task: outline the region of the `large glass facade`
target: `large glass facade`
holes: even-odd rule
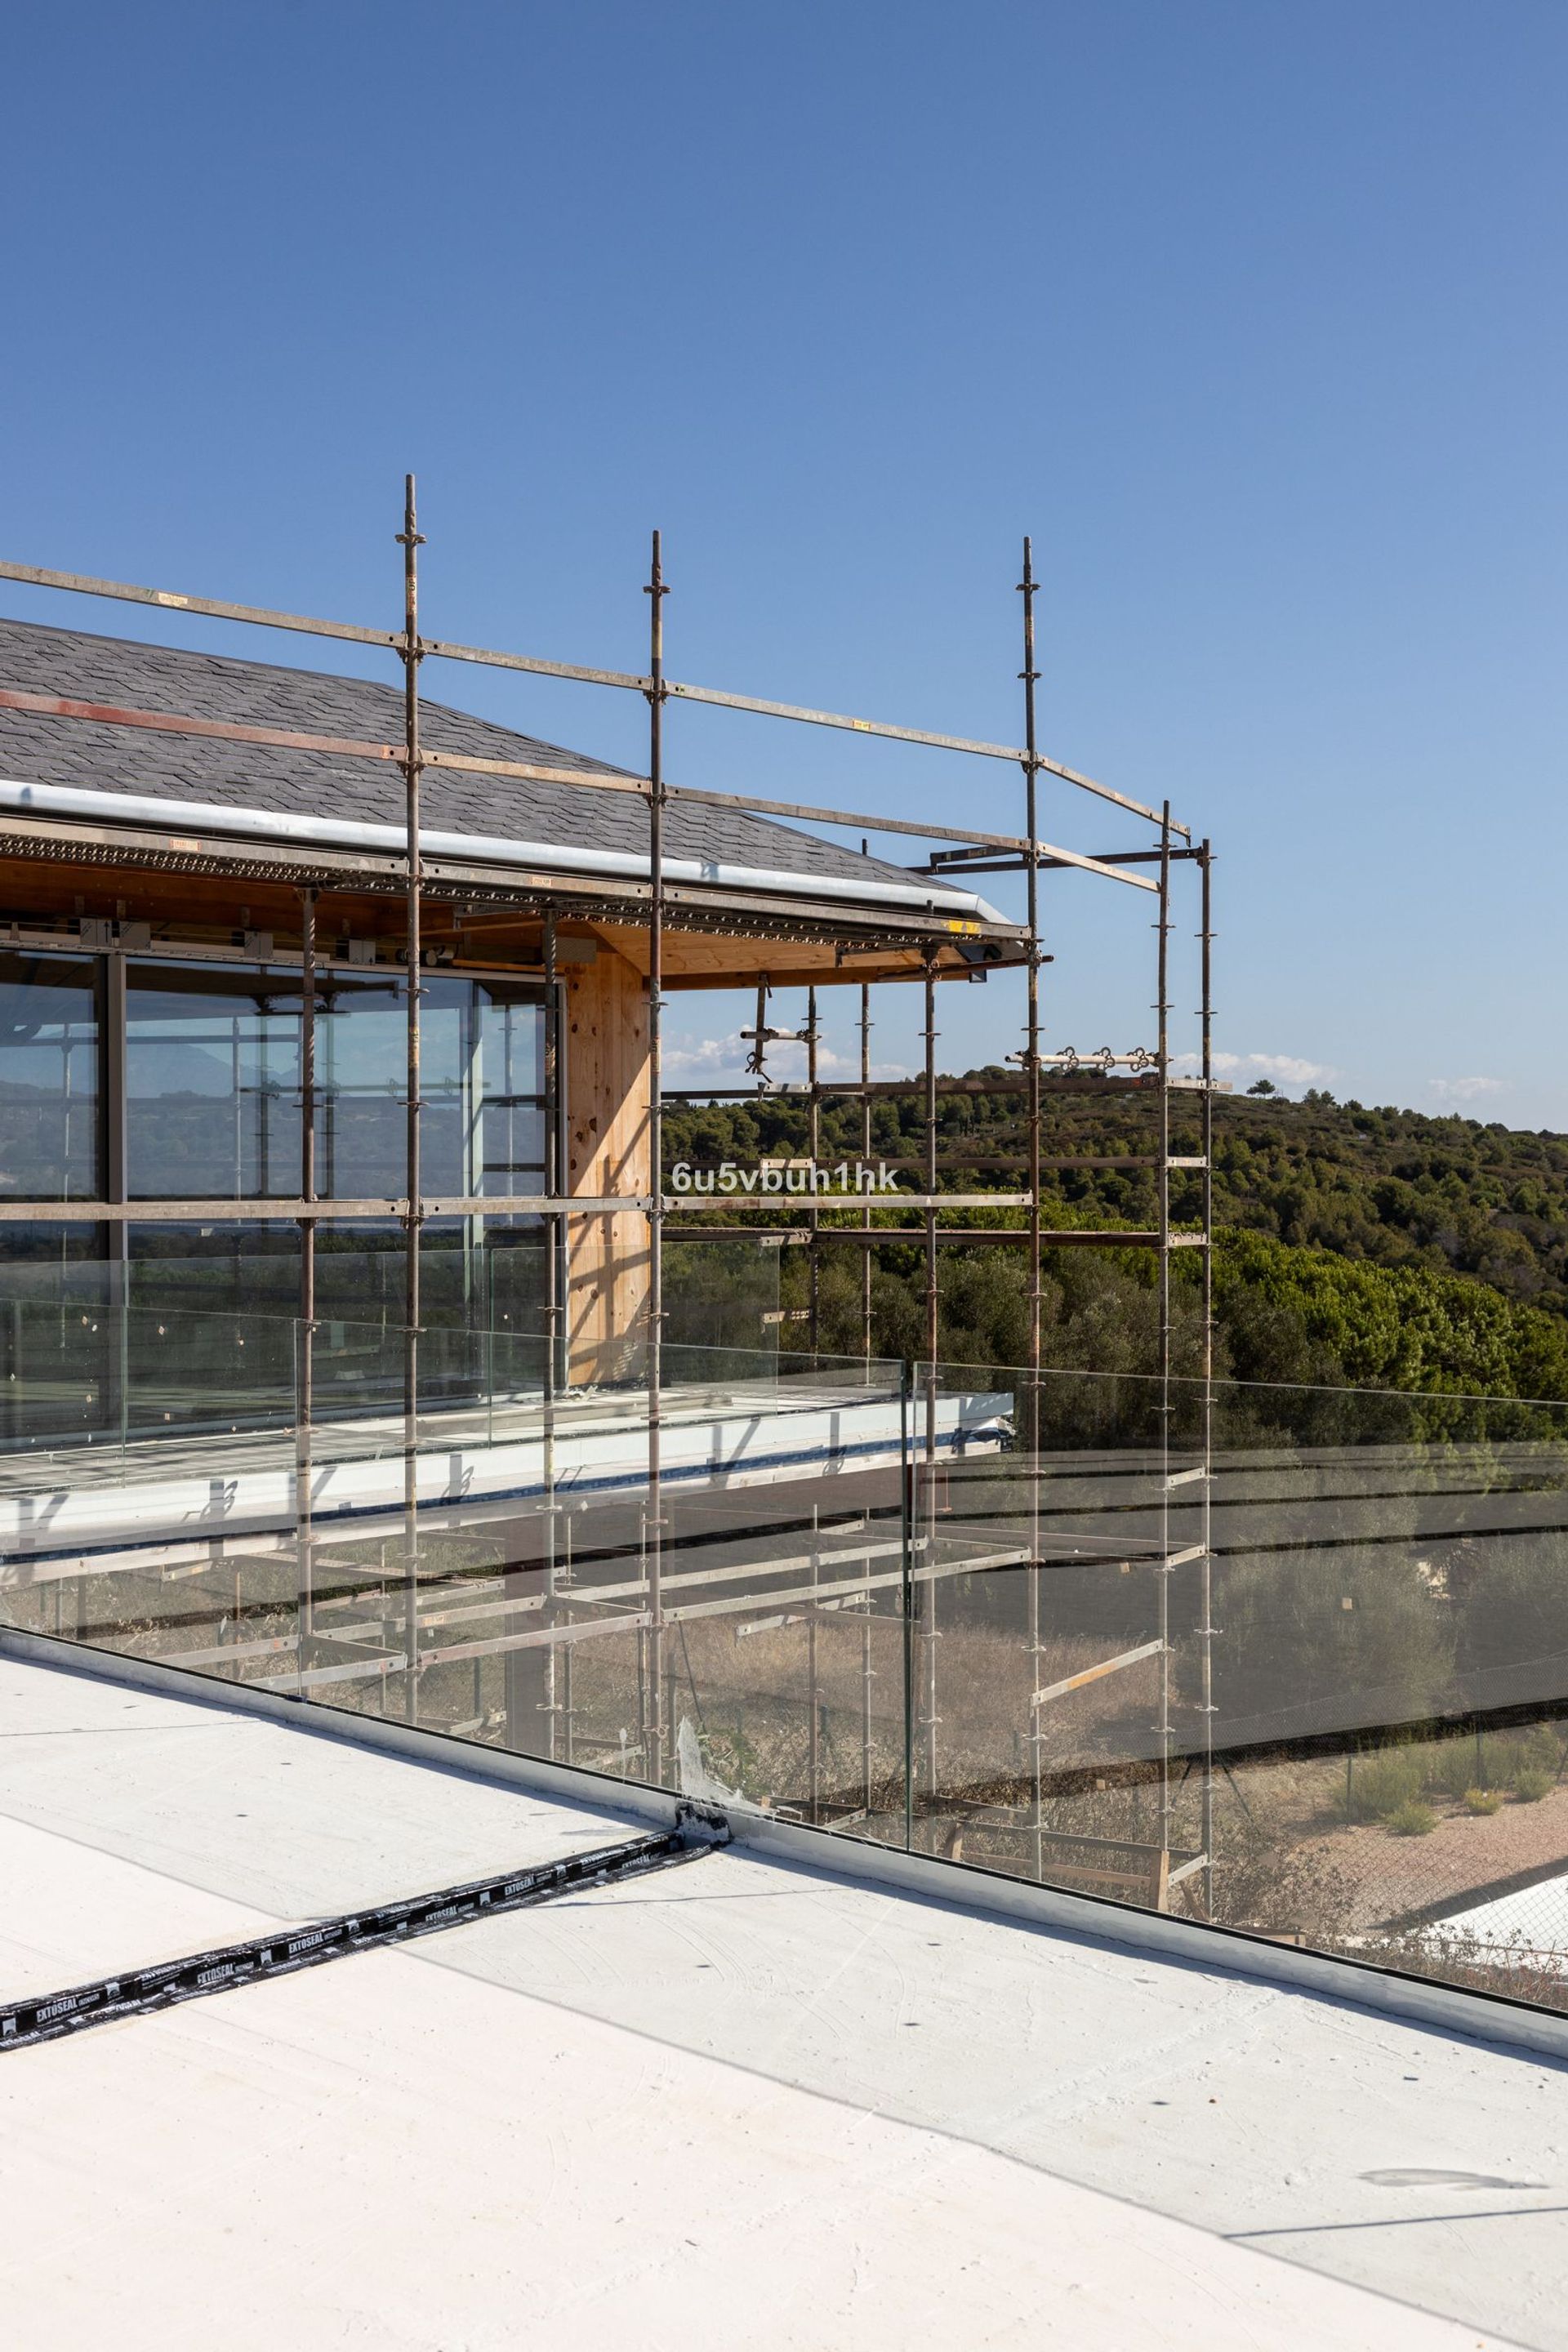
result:
[[[302,1235],[296,1221],[244,1218],[227,1204],[295,1199],[300,1192],[302,987],[298,965],[214,957],[10,953],[0,961],[0,1192],[29,1211],[0,1219],[0,1444],[122,1440],[138,1431],[227,1426],[237,1409],[205,1354],[182,1362],[166,1345],[166,1318],[195,1317],[206,1339],[221,1327],[235,1365],[256,1366],[267,1353],[269,1330],[300,1312]],[[422,988],[422,1190],[425,1199],[483,1201],[543,1192],[546,1185],[543,989],[527,980],[427,971]],[[316,1187],[321,1201],[402,1198],[406,1185],[406,985],[401,971],[325,965],[316,989]],[[531,1346],[543,1334],[550,1287],[551,1233],[542,1217],[476,1212],[427,1217],[421,1233],[422,1389],[435,1402],[460,1402],[495,1372],[470,1337]],[[398,1218],[324,1216],[316,1224],[314,1306],[325,1343],[317,1377],[395,1412],[403,1391],[396,1334],[407,1321],[406,1232]],[[747,1238],[722,1251],[680,1243],[669,1243],[668,1345],[750,1346],[777,1330],[779,1253]],[[110,1167],[123,1167],[128,1221],[66,1221],[53,1203],[110,1198]],[[207,1221],[149,1214],[159,1203],[210,1202]]]
[[[123,1038],[114,1039],[105,957],[15,953],[0,956],[0,1198],[43,1202],[106,1198],[106,1111],[122,1109],[126,1194],[131,1202],[289,1200],[300,1192],[302,988],[298,966],[150,958],[126,961]],[[423,1193],[473,1199],[544,1190],[543,990],[503,976],[427,973],[422,994]],[[406,1188],[406,990],[402,973],[327,968],[317,982],[316,1186],[321,1199],[399,1198]],[[131,1221],[114,1293],[131,1302],[255,1316],[297,1312],[300,1240],[295,1224]],[[533,1217],[433,1218],[425,1232],[426,1313],[440,1323],[520,1327],[543,1298],[544,1229]],[[395,1323],[405,1318],[404,1231],[395,1219],[322,1222],[317,1232],[318,1296],[322,1314]],[[0,1222],[0,1286],[11,1297],[98,1297],[121,1254],[110,1226],[53,1223]],[[119,1046],[125,1074],[122,1106],[106,1101]]]

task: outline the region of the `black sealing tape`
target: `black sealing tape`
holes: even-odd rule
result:
[[[686,1843],[679,1829],[643,1835],[620,1843],[318,1922],[304,1927],[214,1949],[16,2003],[0,2010],[0,2052],[29,2046],[125,2017],[153,2013],[186,2001],[552,1899],[589,1885],[609,1884],[700,1854],[708,1845]]]

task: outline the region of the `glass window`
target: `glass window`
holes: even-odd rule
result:
[[[536,991],[507,981],[472,981],[447,972],[427,985],[423,1029],[423,1190],[474,1199],[481,1192],[542,1192],[545,1177],[545,1121],[543,1112],[543,1011]]]
[[[316,1053],[317,1120],[316,1166],[317,1190],[324,1198],[395,1198],[405,1192],[406,1169],[406,1027],[403,983],[395,974],[361,977],[336,971],[321,975],[317,993]]]
[[[448,973],[426,976],[421,1004],[422,1192],[466,1197],[541,1191],[543,1178],[542,1005],[536,987]],[[397,977],[365,979],[334,972],[322,981],[318,998],[318,1186],[323,1196],[376,1198],[402,1195],[406,1176],[406,1027],[403,983]]]
[[[542,1005],[517,993],[509,995],[501,984],[480,984],[476,991],[481,1045],[482,1136],[476,1193],[534,1192],[544,1190],[543,1016]]]
[[[299,1039],[300,996],[299,975],[272,968],[226,968],[171,964],[131,964],[127,969],[126,1134],[129,1197],[135,1199],[289,1197],[300,1185]]]
[[[300,976],[285,968],[145,964],[127,969],[127,1142],[131,1198],[288,1198],[300,1191]],[[543,1179],[542,1008],[537,988],[443,972],[426,977],[422,1009],[422,1191],[463,1197],[541,1190]],[[406,1188],[406,994],[400,974],[322,973],[317,987],[317,1191],[322,1198],[399,1198]]]
[[[26,1334],[11,1334],[11,1360],[0,1370],[0,1444],[16,1423],[25,1365],[45,1423],[57,1408],[88,1433],[118,1424],[126,1398],[121,1374],[89,1377],[75,1357],[93,1332],[92,1308],[122,1292],[106,1256],[106,1225],[47,1223],[49,1201],[102,1196],[100,1073],[101,957],[0,954],[0,1198],[39,1202],[39,1223],[0,1222],[0,1301],[70,1307],[43,1359]],[[126,1154],[132,1200],[291,1198],[300,1187],[300,980],[295,968],[144,959],[126,965]],[[543,1005],[538,984],[436,971],[426,978],[423,1013],[424,1187],[426,1196],[473,1197],[542,1191],[544,1180]],[[321,1198],[395,1198],[405,1191],[406,1036],[402,974],[328,969],[319,975],[317,1185]],[[299,1311],[300,1237],[297,1226],[217,1221],[210,1224],[131,1223],[122,1294],[132,1309],[289,1319]],[[504,1216],[430,1219],[423,1232],[423,1319],[430,1328],[533,1329],[542,1308],[545,1255],[540,1220]],[[405,1232],[394,1220],[319,1224],[316,1274],[319,1313],[357,1327],[395,1327],[405,1317]],[[191,1365],[193,1394],[209,1374]]]
[[[0,953],[0,1192],[13,1200],[42,1201],[94,1198],[100,1189],[98,1063],[98,977],[93,958]]]

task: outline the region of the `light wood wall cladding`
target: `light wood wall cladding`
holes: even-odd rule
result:
[[[648,1128],[648,1026],[646,986],[640,975],[620,956],[602,946],[595,963],[565,966],[566,1192],[589,1195],[642,1194],[652,1190]],[[649,1267],[647,1218],[640,1213],[567,1218],[567,1317],[570,1376],[573,1382],[637,1378],[645,1367]]]

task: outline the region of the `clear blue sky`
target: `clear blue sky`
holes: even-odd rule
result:
[[[400,476],[419,472],[430,630],[606,665],[641,665],[647,529],[665,530],[671,674],[1016,740],[1019,537],[1031,530],[1041,571],[1042,740],[1057,755],[1192,819],[1218,845],[1220,1040],[1241,1078],[1275,1067],[1348,1095],[1568,1129],[1562,940],[1568,594],[1564,294],[1568,13],[1558,0],[1315,0],[1312,7],[1131,0],[617,5],[90,5],[12,11],[7,23],[3,551],[16,559],[395,623]],[[1009,828],[1020,816],[1013,772],[682,709],[670,721],[673,777]],[[1050,888],[1052,1040],[1088,1047],[1148,1036],[1147,900],[1078,880]],[[631,700],[461,672],[426,684],[558,740],[635,759],[643,720]],[[1017,1044],[1014,991],[945,991],[943,1066],[997,1055]],[[122,609],[5,591],[3,609],[129,634],[171,633]],[[1086,805],[1047,795],[1044,831],[1089,850],[1127,839]],[[687,998],[675,1015],[695,1066],[734,1008]],[[304,642],[191,628],[185,640],[299,662]],[[878,1060],[908,1066],[916,1014],[886,993]]]

